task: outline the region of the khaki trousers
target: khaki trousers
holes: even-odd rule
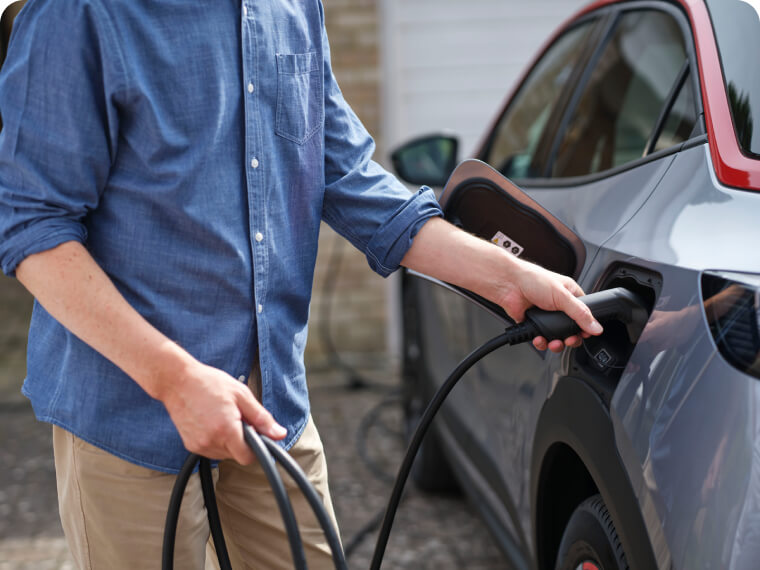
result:
[[[61,428],[53,427],[53,436],[60,514],[66,538],[77,567],[82,570],[160,569],[163,533],[167,507],[176,476],[155,471],[129,463],[87,443]],[[225,537],[233,569],[293,569],[289,545],[279,512],[265,476],[256,462],[247,467],[230,460],[221,462],[214,472],[216,494]],[[218,566],[211,542],[199,477],[195,475],[190,479],[181,508],[175,550],[175,567],[179,570],[201,570]],[[306,500],[286,473],[280,469],[298,521],[309,568],[333,568],[329,546]],[[327,483],[327,473],[322,444],[313,421],[310,417],[307,426],[290,452],[319,492],[331,517],[335,521]]]

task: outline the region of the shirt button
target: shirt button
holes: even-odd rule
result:
[[[247,87],[248,93],[253,93],[254,91],[254,85],[251,83],[249,83]]]
[[[255,169],[259,167],[259,163],[258,159],[254,157],[254,158],[251,159],[251,167]]]
[[[247,6],[244,5],[243,8],[243,14],[246,18],[247,16]]]
[[[242,375],[238,377],[238,381],[242,383],[245,382],[246,378],[244,375]]]
[[[255,239],[257,242],[261,242],[262,241],[264,237],[262,233],[261,232],[257,232],[255,235]]]
[[[261,304],[260,303],[257,307],[257,309],[258,313],[262,313],[263,309],[263,305]]]

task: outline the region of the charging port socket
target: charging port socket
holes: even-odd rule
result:
[[[590,383],[608,404],[611,397],[638,339],[632,339],[625,325],[619,322],[612,321],[603,323],[605,331],[601,336],[587,338],[581,347],[574,349],[570,356],[570,367],[573,375]],[[611,266],[602,277],[594,291],[623,287],[635,293],[645,302],[648,314],[651,314],[662,287],[662,278],[658,273],[629,264],[619,263]]]

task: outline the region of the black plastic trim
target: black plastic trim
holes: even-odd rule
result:
[[[513,326],[516,322],[508,316],[502,307],[464,288],[452,285],[422,273],[406,268],[404,271],[405,275],[418,278],[444,288],[479,305],[493,316],[503,321],[506,326]]]
[[[548,243],[539,247],[531,243],[527,243],[524,236],[516,237],[526,248],[522,258],[539,264],[558,273],[576,278],[585,263],[585,255],[579,252],[579,248],[564,235],[540,212],[519,201],[509,194],[505,192],[490,180],[483,178],[469,179],[451,190],[450,196],[444,208],[444,218],[458,226],[460,210],[465,204],[469,205],[470,217],[477,219],[481,226],[476,229],[467,227],[463,229],[488,241],[492,236],[483,234],[483,227],[490,227],[498,222],[479,215],[475,216],[473,210],[478,211],[467,197],[474,196],[475,192],[492,196],[512,209],[522,222],[522,226],[533,225],[536,233],[544,232],[550,236],[553,249],[548,248]]]
[[[575,104],[573,98],[579,84],[586,80],[586,76],[597,51],[599,44],[605,40],[612,20],[614,20],[614,7],[610,7],[602,12],[594,12],[583,17],[563,31],[561,36],[578,26],[590,21],[593,22],[586,45],[583,48],[574,66],[567,84],[560,95],[540,136],[536,151],[531,161],[531,170],[537,172],[544,172],[550,159],[557,135],[565,127],[564,122],[567,115],[567,109]]]
[[[545,403],[540,414],[533,444],[531,483],[533,528],[539,570],[553,570],[561,535],[556,529],[563,529],[571,513],[567,513],[565,521],[557,520],[557,513],[551,500],[551,483],[562,474],[552,472],[545,459],[557,445],[565,445],[579,458],[606,504],[621,540],[630,567],[639,570],[657,569],[656,561],[636,496],[617,450],[612,422],[608,411],[601,399],[584,381],[571,377],[561,378],[554,391]]]
[[[688,77],[690,70],[690,61],[687,59],[684,63],[678,75],[673,84],[658,118],[645,148],[644,156],[647,156],[653,152],[665,126],[668,117]],[[696,123],[699,119],[699,115],[696,115]]]
[[[562,136],[567,128],[573,113],[577,107],[585,87],[593,73],[596,64],[608,43],[616,26],[619,15],[617,10],[610,13],[604,22],[604,27],[591,54],[586,63],[586,67],[580,78],[573,86],[568,102],[565,106],[558,127],[553,134],[553,138],[547,158],[543,164],[545,177],[551,177],[551,171],[562,141]]]

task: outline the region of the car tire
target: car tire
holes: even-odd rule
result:
[[[629,568],[623,549],[613,522],[601,495],[597,494],[587,499],[578,506],[572,514],[565,528],[561,541],[555,570],[628,570]]]

